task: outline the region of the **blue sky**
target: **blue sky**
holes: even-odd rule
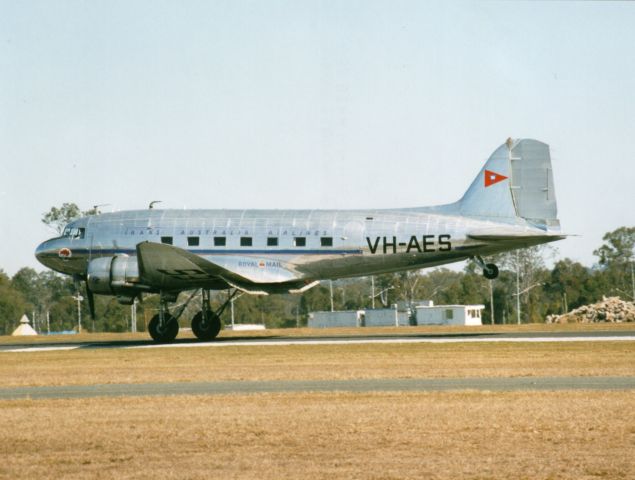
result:
[[[581,235],[558,243],[559,254],[591,265],[604,233],[635,222],[635,4],[628,2],[374,2],[370,1],[290,2],[10,1],[0,0],[0,266],[11,275],[24,265],[40,269],[32,254],[37,244],[53,234],[39,220],[51,206],[73,201],[86,209],[95,204],[112,204],[104,210],[143,208],[152,200],[161,199],[165,208],[372,208],[429,205],[454,201],[462,195],[486,159],[508,136],[536,138],[550,144],[561,223],[565,231]]]

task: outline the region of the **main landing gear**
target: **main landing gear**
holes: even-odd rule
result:
[[[220,313],[214,312],[211,308],[209,298],[209,291],[202,289],[202,310],[195,315],[192,320],[191,327],[194,334],[199,340],[210,340],[216,337],[220,331],[221,328]]]
[[[182,312],[180,309],[177,315],[171,315],[168,309],[168,300],[175,301],[176,299],[176,295],[169,297],[167,295],[161,294],[159,313],[153,316],[148,326],[149,333],[153,340],[160,343],[171,343],[176,337],[179,330],[178,318]]]
[[[163,343],[171,343],[176,337],[179,330],[178,320],[187,306],[199,291],[194,291],[187,300],[187,301],[178,307],[173,316],[168,309],[168,301],[176,301],[176,295],[170,296],[162,293],[159,313],[154,316],[151,320],[148,327],[150,335],[156,342]],[[221,327],[221,323],[220,316],[236,294],[237,290],[233,292],[218,310],[212,310],[210,303],[210,294],[208,290],[202,289],[202,309],[193,317],[191,325],[194,335],[200,340],[209,341],[216,337],[220,331]]]
[[[491,263],[485,263],[481,256],[476,256],[471,259],[478,265],[478,266],[482,268],[483,276],[487,279],[491,280],[497,278],[499,273],[499,269],[495,264]]]
[[[178,320],[170,314],[166,305],[165,307],[162,301],[160,312],[152,318],[148,326],[149,333],[153,340],[160,343],[170,343],[176,338],[179,328]]]

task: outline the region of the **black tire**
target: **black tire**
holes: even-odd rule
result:
[[[485,268],[483,271],[483,275],[486,279],[490,279],[491,280],[497,278],[499,274],[499,270],[497,266],[495,264],[489,263],[491,264],[486,264]]]
[[[221,321],[219,316],[215,313],[211,311],[207,311],[207,321],[204,321],[203,312],[199,311],[193,318],[191,323],[193,333],[198,339],[207,341],[215,338],[219,334],[221,327]]]
[[[153,340],[160,343],[170,343],[175,339],[178,333],[179,329],[178,321],[166,312],[165,325],[163,329],[159,329],[160,319],[160,315],[156,314],[151,320],[148,326],[149,333]]]

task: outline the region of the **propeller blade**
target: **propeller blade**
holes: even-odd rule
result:
[[[94,295],[92,291],[88,286],[87,282],[85,286],[86,288],[86,292],[87,296],[90,315],[93,320],[95,320],[95,308]]]

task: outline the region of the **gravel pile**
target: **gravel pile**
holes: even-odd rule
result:
[[[585,323],[608,322],[620,323],[623,322],[635,322],[635,303],[621,300],[619,297],[604,297],[602,301],[591,305],[584,305],[563,315],[548,315],[546,319],[546,323]]]

